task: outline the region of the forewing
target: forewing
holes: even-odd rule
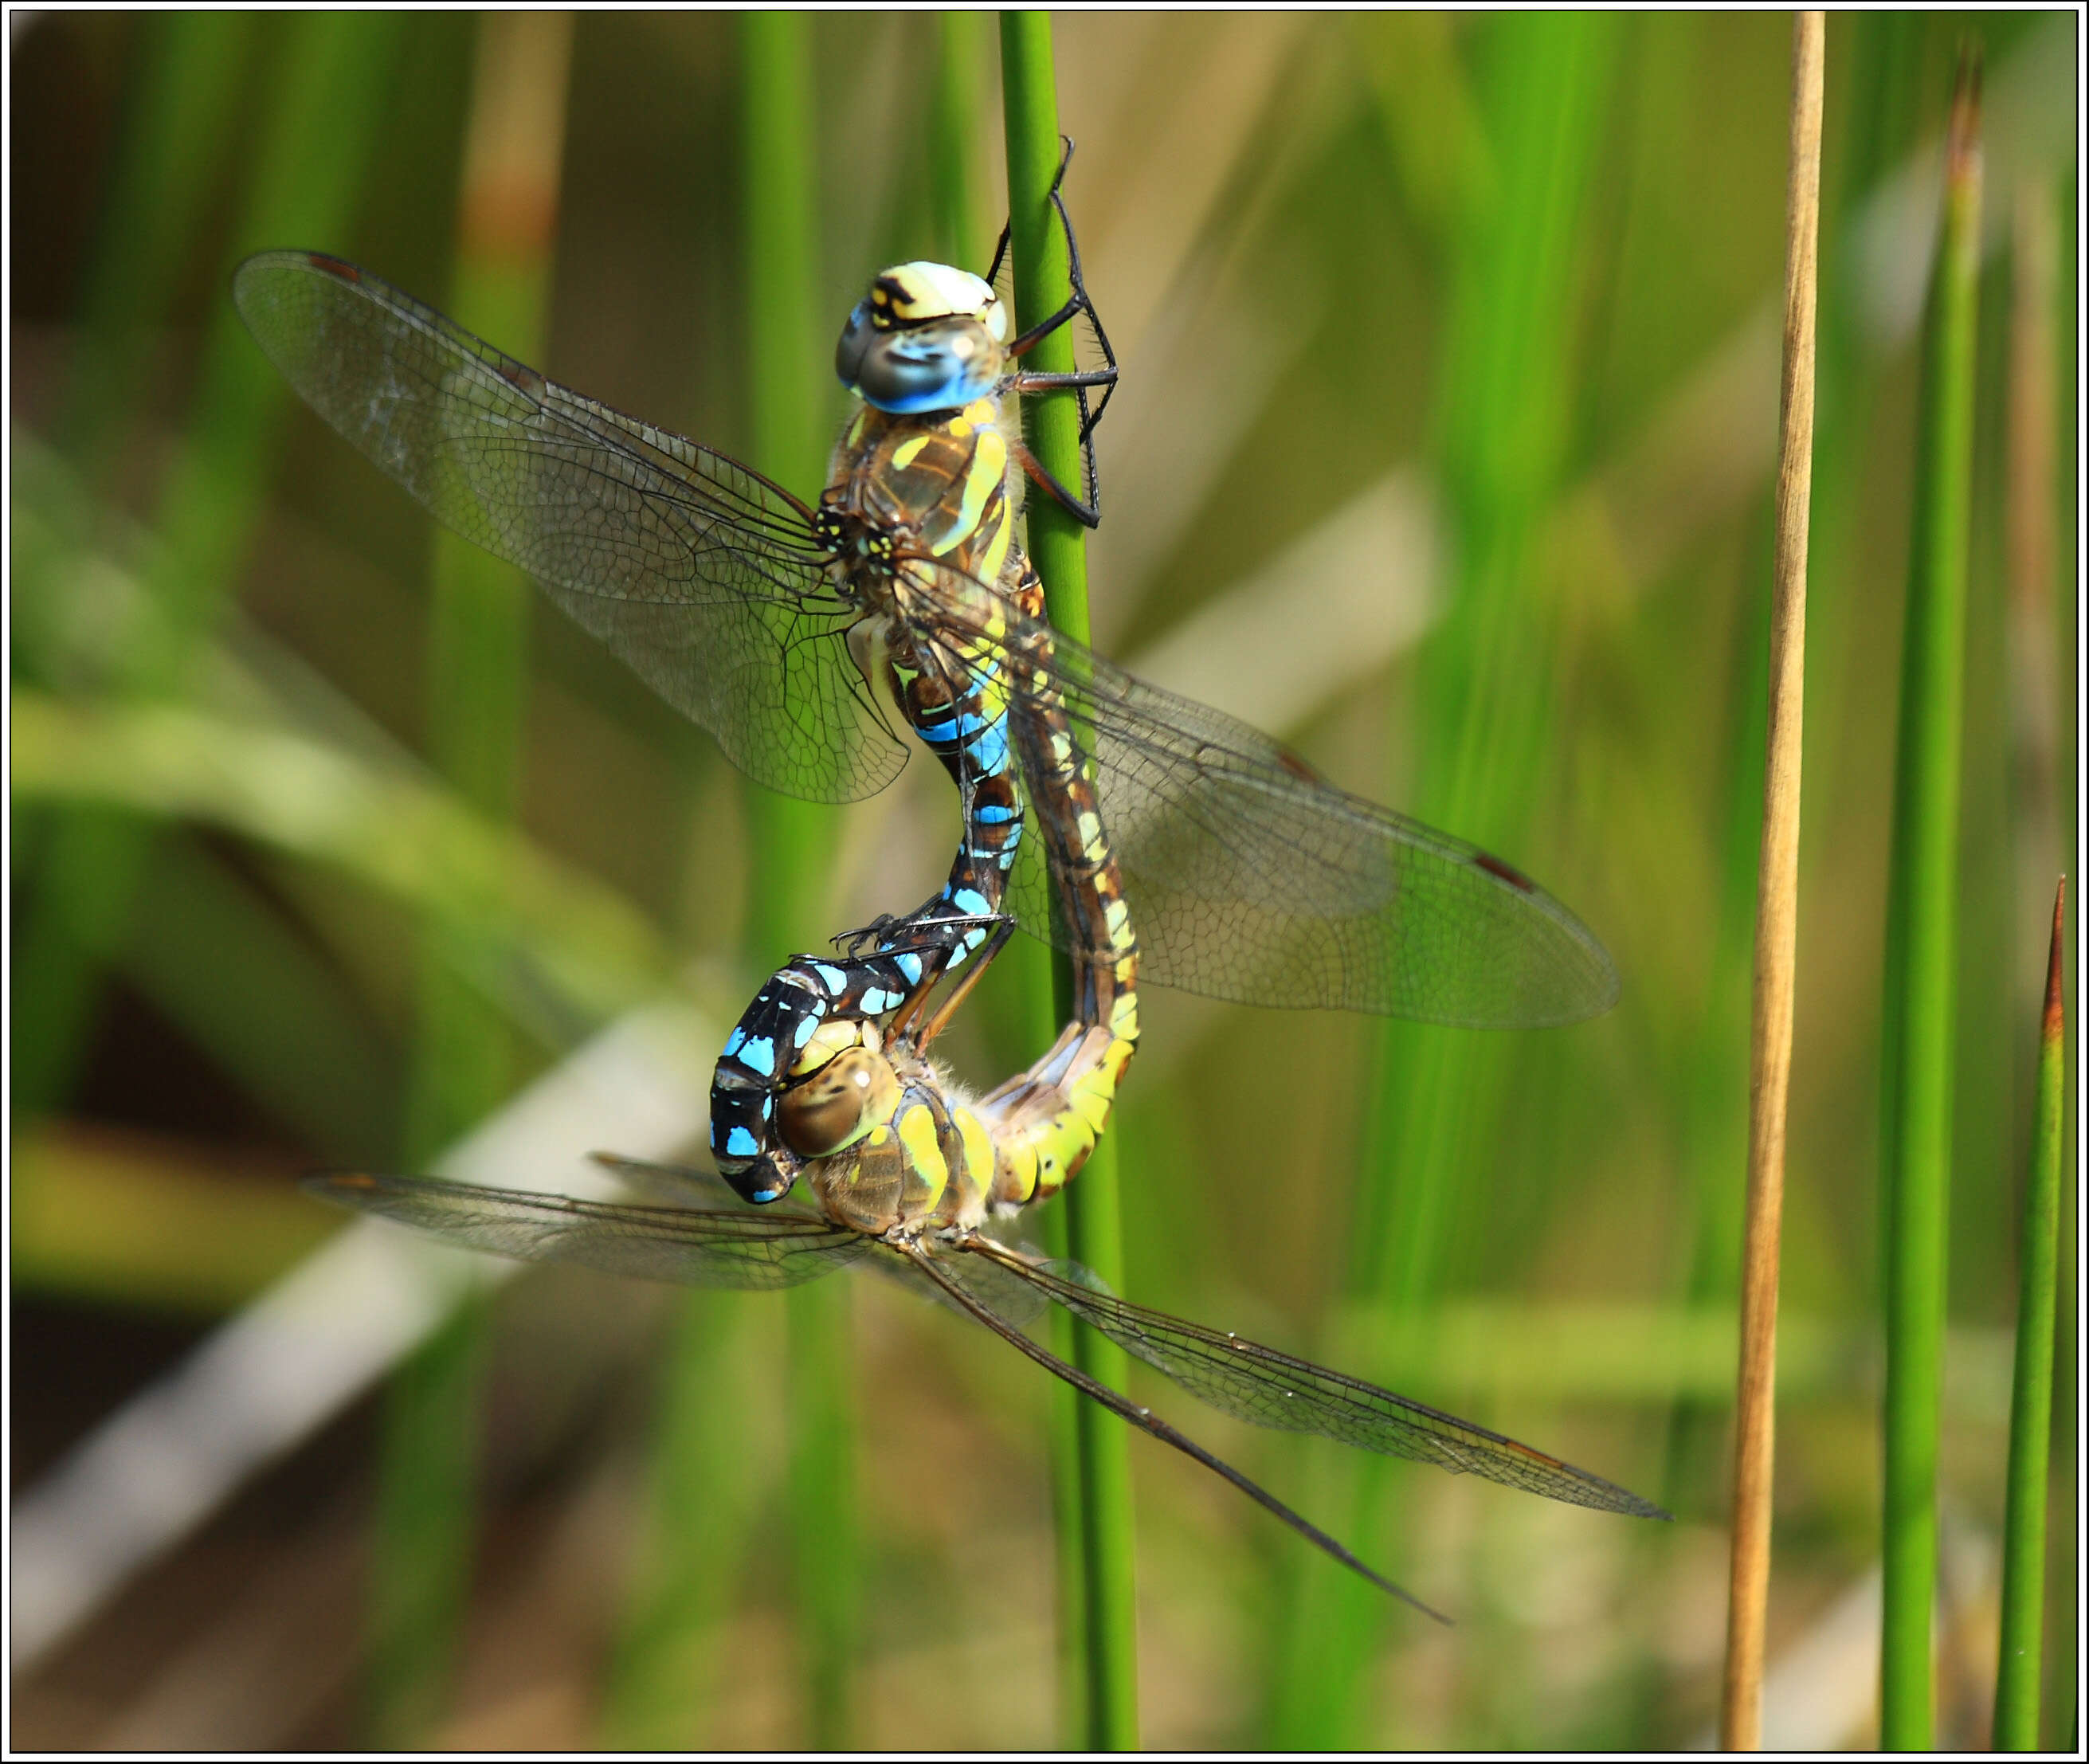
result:
[[[1006,645],[1022,657],[1021,675],[1063,702],[1093,759],[1100,820],[1115,848],[1126,906],[1142,951],[1142,979],[1214,997],[1258,1005],[1348,1009],[1454,1025],[1538,1026],[1581,1020],[1615,1002],[1618,977],[1601,943],[1566,908],[1513,868],[1469,845],[1330,785],[1281,744],[1223,713],[1152,686],[1010,608]],[[1065,949],[1075,939],[1051,908],[1038,791],[1033,786],[1008,901],[1026,929]],[[971,640],[981,628],[976,595],[950,594],[937,616]]]
[[[307,1190],[327,1200],[414,1227],[465,1247],[523,1260],[572,1263],[611,1273],[694,1285],[757,1290],[787,1287],[814,1278],[864,1255],[872,1239],[807,1216],[714,1212],[594,1202],[547,1194],[494,1189],[431,1179],[352,1173],[329,1173],[306,1178]]]
[[[804,505],[732,459],[618,413],[551,382],[371,274],[323,255],[277,251],[247,259],[234,274],[232,294],[241,315],[268,357],[318,414],[448,527],[533,575],[556,603],[603,642],[670,702],[710,732],[734,763],[769,787],[816,800],[849,800],[881,788],[904,764],[906,751],[883,725],[839,636],[856,614],[833,598]]]
[[[1129,1303],[1108,1292],[1090,1272],[1076,1264],[1053,1263],[1031,1267],[1029,1281],[1143,1361],[1218,1410],[1260,1426],[1319,1435],[1371,1451],[1465,1473],[1572,1504],[1644,1517],[1666,1517],[1658,1508],[1615,1484],[1502,1436],[1349,1376],[1242,1339]]]

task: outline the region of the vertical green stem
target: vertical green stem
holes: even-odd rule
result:
[[[2000,1650],[1993,1730],[1996,1750],[2031,1750],[2038,1749],[2048,1480],[2055,1334],[2059,1200],[2065,1062],[2063,942],[2065,891],[2064,878],[2055,901],[2041,1032],[2031,1167],[2024,1203],[2004,1547]]]
[[[1937,1560],[1936,1480],[1942,1340],[1946,1305],[1945,1241],[1952,1114],[1957,859],[1977,309],[1980,191],[1977,64],[1962,59],[1948,138],[1941,225],[1926,333],[1900,710],[1887,930],[1883,1127],[1886,1287],[1881,1742],[1889,1749],[1927,1749],[1932,1744],[1931,1627]]]
[[[1126,1443],[1123,1425],[1090,1403],[1075,1410],[1080,1479],[1087,1749],[1130,1749],[1138,1745],[1134,1534]],[[1001,22],[1005,119],[1018,332],[1028,328],[1062,307],[1070,290],[1067,248],[1047,197],[1061,160],[1049,15],[1042,13],[1005,13]],[[1082,527],[1061,508],[1041,494],[1028,502],[1028,552],[1044,583],[1049,617],[1057,629],[1085,643],[1089,633]],[[1066,1193],[1065,1208],[1070,1251],[1114,1286],[1123,1281],[1115,1140],[1105,1138]],[[1065,484],[1081,483],[1078,414],[1070,398],[1043,398],[1025,408],[1029,444],[1041,465]],[[1077,1331],[1072,1349],[1076,1363],[1103,1382],[1121,1385],[1126,1365],[1121,1350],[1086,1328]],[[1070,371],[1075,365],[1071,328],[1063,328],[1036,346],[1028,359],[1039,371]],[[1075,1008],[1072,975],[1063,958],[1055,966],[1055,996],[1062,1019]]]
[[[376,1744],[401,1748],[425,1741],[447,1697],[468,1598],[474,1547],[480,1377],[487,1337],[483,1307],[468,1303],[399,1367],[387,1393],[372,1574],[370,1728]],[[457,277],[448,307],[461,323],[524,359],[542,358],[555,232],[571,22],[562,14],[488,15],[479,28],[461,197]],[[513,822],[522,770],[532,589],[519,571],[444,529],[435,535],[426,695],[430,759],[463,799],[497,825]],[[421,1165],[499,1105],[514,1082],[513,1037],[501,1011],[461,976],[474,965],[453,923],[435,920],[422,929],[418,1021],[408,1095],[405,1162]],[[498,935],[497,927],[474,926],[470,936]]]
[[[135,67],[124,106],[122,136],[80,307],[79,338],[66,405],[54,433],[58,446],[97,473],[115,464],[120,450],[108,444],[108,427],[125,419],[144,379],[155,328],[167,323],[166,305],[182,284],[182,264],[202,231],[202,208],[219,188],[237,135],[223,122],[235,105],[264,21],[254,12],[168,12],[140,19]]]
[[[821,483],[827,441],[821,393],[830,354],[826,315],[817,311],[818,204],[814,167],[817,108],[809,24],[802,14],[749,13],[740,22],[743,98],[741,160],[753,462],[800,495],[813,496]],[[846,1746],[851,1724],[850,1669],[860,1599],[860,1544],[854,1522],[855,1424],[846,1356],[850,1288],[842,1281],[796,1287],[785,1295],[789,1346],[790,1478],[793,1522],[792,1588],[798,1613],[808,1741],[822,1750]],[[763,972],[801,946],[826,896],[830,819],[820,810],[750,784],[747,794],[754,861],[748,934],[749,967]]]
[[[943,262],[984,271],[995,238],[980,215],[981,98],[988,49],[984,14],[946,11],[936,15],[937,54],[930,175],[935,204],[935,249]],[[1062,1745],[1077,1745],[1086,1732],[1085,1625],[1077,1412],[1083,1399],[1070,1387],[1054,1380],[1047,1393],[1058,1573],[1057,1640]],[[1051,951],[1032,938],[1022,937],[1006,947],[976,1002],[996,1063],[1020,1067],[1057,1034]],[[1069,1256],[1063,1208],[1040,1212],[1036,1224],[1047,1254]],[[1073,1351],[1074,1320],[1056,1311],[1049,1321],[1054,1346],[1065,1357]]]

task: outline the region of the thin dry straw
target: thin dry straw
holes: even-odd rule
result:
[[[1764,1616],[1768,1577],[1774,1460],[1775,1337],[1786,1124],[1793,1026],[1807,564],[1812,445],[1824,14],[1806,11],[1795,20],[1787,246],[1781,453],[1778,481],[1764,815],[1760,848],[1750,1088],[1751,1118],[1744,1262],[1727,1642],[1721,1724],[1724,1749],[1755,1749],[1760,1745]]]

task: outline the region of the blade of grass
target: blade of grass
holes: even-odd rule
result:
[[[2061,312],[2073,308],[2061,296],[2057,193],[2050,178],[2035,174],[2019,185],[2013,217],[2006,500],[2007,568],[2010,582],[2009,685],[2015,743],[2014,853],[2023,876],[2020,912],[2029,920],[2044,877],[2074,848],[2059,828],[2073,802],[2073,742],[2060,740],[2060,731],[2075,727],[2070,692],[2074,595],[2056,595],[2056,553],[2076,520],[2074,474],[2057,466],[2061,436],[2074,431],[2071,408],[2062,418],[2060,389],[2074,383],[2072,370],[2061,370]],[[2057,1470],[2064,1487],[2046,1536],[2054,1566],[2050,1655],[2057,1665],[2072,1659],[2073,1576],[2060,1570],[2074,1558],[2065,1460]],[[2063,1363],[2054,1384],[2060,1440],[2071,1440],[2071,1367]],[[2063,1683],[2071,1687],[2072,1672],[2057,1672],[2044,1701],[2049,1715]],[[2070,1333],[2060,1345],[2064,1361],[2074,1341]],[[1996,1745],[2003,1746],[1998,1696]],[[2055,1745],[2064,1727],[2048,1722]],[[2071,1246],[2072,1231],[2061,1231],[2059,1242]],[[2066,978],[2063,951],[2061,985],[2064,1008]]]
[[[649,921],[622,898],[581,872],[568,870],[518,834],[497,830],[416,770],[374,762],[295,730],[180,707],[105,706],[19,691],[11,706],[14,790],[21,802],[47,797],[109,805],[142,817],[186,819],[263,843],[302,863],[324,867],[422,913],[441,915],[456,934],[447,946],[481,990],[507,995],[513,1011],[547,998],[558,1015],[596,1021],[650,994],[665,972],[665,955]],[[510,942],[471,935],[491,925]]]
[[[1958,843],[1966,601],[1977,320],[1980,189],[1977,58],[1962,53],[1947,139],[1942,213],[1924,343],[1907,607],[1902,672],[1886,945],[1882,1176],[1885,1190],[1885,1381],[1881,1744],[1890,1749],[1928,1749],[1932,1740],[1931,1637],[1937,1570],[1936,1495],[1951,1127]]]
[[[139,692],[169,691],[229,597],[275,460],[270,445],[288,395],[225,299],[212,305],[184,440],[165,477],[156,521],[165,543],[147,584],[168,620],[164,637],[128,657],[128,683]],[[71,1084],[88,1032],[103,966],[118,946],[144,865],[150,830],[127,818],[90,809],[66,815],[45,847],[18,949],[11,1068],[14,1123],[32,1120],[59,1105]],[[234,239],[244,249],[338,236],[358,195],[370,147],[385,114],[381,96],[403,25],[398,15],[311,12],[292,19]]]
[[[424,1744],[442,1716],[457,1656],[475,1553],[481,1375],[489,1343],[486,1300],[474,1294],[399,1367],[387,1389],[380,1441],[371,1582],[367,1722],[375,1743],[392,1749]],[[543,358],[556,221],[572,23],[564,14],[487,14],[479,23],[460,196],[457,271],[448,306],[459,322],[526,361]],[[435,534],[425,693],[431,762],[466,802],[496,827],[513,823],[519,791],[526,697],[531,587],[520,572],[444,529]],[[478,937],[435,916],[422,925],[418,1011],[408,1089],[405,1162],[416,1168],[498,1107],[514,1083],[517,1049],[504,1013],[461,977],[459,939]]]
[[[2081,1577],[2078,1333],[2072,1325],[2061,1332],[2056,1358],[2054,1434],[2059,1442],[2048,1628],[2052,1639],[2045,1702],[2045,1739],[2057,1750],[2078,1745],[2078,1671]],[[2079,300],[2078,164],[2061,178],[2057,204],[2058,277],[2052,304],[2058,315],[2056,384],[2063,389],[2079,388],[2079,328],[2074,320]],[[2048,513],[2057,528],[2055,582],[2076,582],[2082,563],[2077,548],[2080,504],[2078,401],[2062,393],[2055,470],[2048,484]],[[2073,592],[2053,594],[2053,650],[2059,663],[2057,730],[2079,728],[2080,597]],[[2071,1320],[2079,1315],[2079,1180],[2063,1182],[2057,1313]],[[2080,753],[2076,740],[2057,741],[2054,781],[2061,852],[2078,852],[2077,792]],[[2063,1173],[2078,1171],[2078,1060],[2064,1086]],[[2080,1020],[2078,942],[2067,951],[2066,1002],[2070,1019]]]
[[[2058,1215],[2065,1066],[2065,1023],[2063,959],[2065,887],[2063,877],[2054,902],[2038,1067],[2034,1138],[2023,1210],[2004,1544],[1999,1659],[1992,1739],[1996,1750],[2034,1750],[2039,1747],[2047,1506],[2055,1333]]]
[[[214,1321],[247,1304],[332,1235],[336,1227],[287,1181],[261,1181],[228,1174],[221,1148],[189,1147],[179,1141],[68,1127],[24,1140],[14,1165],[10,1192],[11,1275],[16,1294],[54,1293],[72,1302],[96,1302],[130,1313]]]
[[[1094,1404],[1079,1403],[1073,1414],[1079,1473],[1086,1749],[1135,1749],[1139,1740],[1134,1526],[1125,1428]],[[1005,12],[1001,18],[1002,68],[1018,334],[1059,310],[1070,292],[1067,249],[1047,198],[1061,161],[1049,16],[1040,12]],[[1031,498],[1026,518],[1029,554],[1045,586],[1048,614],[1054,627],[1085,642],[1089,634],[1083,530],[1070,515],[1043,495]],[[1115,1138],[1104,1139],[1062,1201],[1069,1252],[1120,1289],[1123,1273]],[[1081,483],[1078,414],[1070,398],[1033,399],[1024,410],[1029,444],[1044,469],[1066,485]],[[1122,1388],[1127,1365],[1121,1350],[1084,1328],[1068,1343],[1074,1363],[1101,1382]],[[1029,360],[1041,372],[1070,372],[1075,365],[1072,327],[1065,327],[1035,346]],[[1056,1011],[1062,1020],[1074,1010],[1073,974],[1062,957],[1054,962]]]
[[[1784,358],[1765,793],[1758,878],[1758,920],[1750,1087],[1752,1105],[1741,1303],[1742,1345],[1738,1380],[1727,1655],[1722,1709],[1722,1745],[1729,1751],[1759,1749],[1765,1614],[1768,1587],[1775,1410],[1775,1348],[1786,1122],[1790,1084],[1796,946],[1807,555],[1810,504],[1825,15],[1803,11],[1795,20],[1787,224]]]
[[[127,977],[200,1050],[316,1153],[332,1161],[359,1161],[389,1155],[395,1145],[398,1062],[394,1048],[378,1034],[334,968],[289,923],[282,907],[199,837],[161,839],[153,848],[149,887],[141,891],[122,967]]]

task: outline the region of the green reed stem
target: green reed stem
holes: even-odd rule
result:
[[[481,1379],[489,1337],[484,1305],[466,1303],[398,1367],[388,1389],[380,1452],[371,1586],[369,1723],[374,1741],[392,1748],[425,1742],[447,1699],[468,1601],[475,1547]],[[461,323],[525,361],[543,358],[555,231],[571,21],[555,14],[491,14],[480,23],[460,201],[458,261],[448,307]],[[465,801],[495,827],[513,822],[522,773],[532,589],[522,573],[444,529],[435,534],[425,690],[431,762]],[[505,1013],[465,978],[461,939],[480,936],[437,914],[422,925],[418,1018],[408,1086],[405,1161],[421,1165],[496,1107],[514,1084],[517,1048]]]
[[[935,250],[944,262],[984,272],[996,237],[980,212],[984,194],[979,169],[983,138],[981,110],[988,46],[984,14],[944,12],[936,15],[936,70],[931,133],[931,178],[935,204]],[[1086,1732],[1087,1685],[1079,1439],[1080,1393],[1056,1380],[1047,1393],[1059,1603],[1057,1639],[1060,1684],[1061,1745],[1075,1746]],[[1021,938],[1005,949],[975,1003],[997,1065],[1027,1066],[1036,1047],[1049,1045],[1058,1030],[1053,998],[1053,952],[1032,938]],[[1053,1256],[1070,1255],[1063,1208],[1048,1208],[1036,1217],[1040,1243]],[[1048,1324],[1062,1356],[1072,1352],[1075,1320],[1055,1311]]]
[[[747,259],[753,462],[802,496],[817,493],[830,440],[826,397],[834,315],[819,310],[816,92],[810,26],[802,14],[750,13],[740,20],[739,42],[743,92],[741,175]],[[860,1542],[855,1522],[856,1426],[848,1367],[848,1283],[832,1280],[797,1287],[787,1294],[792,1594],[796,1605],[806,1739],[821,1750],[847,1746],[852,1717],[850,1663],[860,1650]],[[754,865],[748,925],[749,968],[764,973],[809,942],[830,892],[830,814],[751,784],[747,792]]]
[[[2031,1166],[2024,1202],[2004,1545],[2000,1649],[1992,1740],[1997,1750],[2034,1750],[2039,1746],[2048,1487],[2055,1335],[2060,1187],[2065,1071],[2064,936],[2065,887],[2064,877],[2055,900],[2041,1030]]]
[[[1087,1749],[1131,1749],[1138,1745],[1134,1526],[1126,1441],[1122,1424],[1091,1403],[1074,1410],[1080,1474]],[[1049,18],[1044,13],[1003,13],[1001,21],[1003,92],[1018,332],[1057,311],[1071,291],[1066,244],[1047,196],[1061,162]],[[1056,628],[1085,643],[1089,635],[1083,528],[1041,493],[1027,503],[1028,552],[1044,584],[1049,615]],[[1066,1193],[1065,1207],[1070,1251],[1113,1286],[1122,1286],[1123,1264],[1114,1140],[1105,1138]],[[1044,468],[1068,486],[1081,484],[1078,412],[1071,398],[1032,399],[1024,410],[1029,444]],[[1090,1329],[1079,1328],[1072,1341],[1075,1362],[1101,1381],[1122,1387],[1127,1364],[1122,1351]],[[1070,326],[1038,344],[1028,358],[1039,371],[1071,371],[1075,362]],[[1060,1018],[1070,1015],[1075,997],[1071,969],[1063,958],[1055,964],[1055,992]]]
[[[1886,942],[1882,1144],[1886,1230],[1881,1744],[1889,1749],[1927,1749],[1932,1742],[1931,1633],[1937,1565],[1936,1494],[1942,1337],[1946,1307],[1945,1238],[1951,1144],[1959,809],[1967,585],[1976,348],[1980,192],[1977,61],[1962,56],[1949,127],[1941,224],[1925,337],[1899,723]]]
[[[944,262],[983,273],[993,242],[982,220],[980,94],[987,69],[984,15],[975,12],[944,11],[933,15],[937,36],[936,67],[930,131],[930,178],[933,197],[936,247]]]
[[[79,349],[66,406],[54,436],[62,452],[97,474],[113,465],[119,450],[107,445],[109,427],[124,421],[142,383],[156,329],[167,321],[166,305],[182,283],[182,262],[202,230],[202,208],[218,189],[238,135],[224,122],[235,107],[263,21],[255,12],[168,12],[136,19],[139,36],[131,88],[125,95],[124,126],[81,303]]]

